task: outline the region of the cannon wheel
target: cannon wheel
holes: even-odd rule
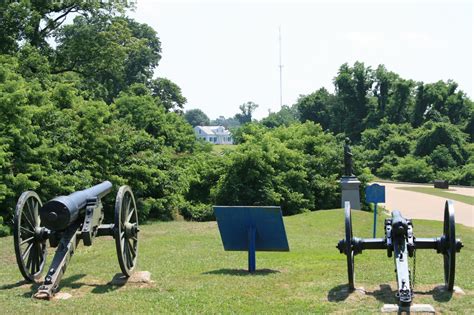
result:
[[[39,280],[45,264],[47,253],[46,246],[47,232],[41,226],[40,217],[38,212],[40,207],[42,207],[42,203],[38,195],[32,191],[25,191],[20,197],[17,203],[15,211],[13,232],[14,234],[14,246],[18,267],[25,280],[29,282],[34,282]]]
[[[453,290],[455,277],[456,244],[455,229],[455,225],[454,208],[452,200],[447,200],[445,206],[444,216],[443,233],[443,237],[446,243],[445,249],[443,253],[444,263],[444,272],[445,284],[448,290]]]
[[[128,277],[131,276],[132,272],[136,265],[138,249],[138,220],[137,209],[133,193],[130,187],[125,185],[126,186],[121,186],[117,194],[115,206],[115,224],[114,235],[119,263],[123,274]]]
[[[345,243],[346,245],[345,252],[347,260],[348,282],[349,287],[351,290],[355,290],[354,281],[354,253],[352,243],[353,236],[352,229],[351,211],[350,202],[345,202]]]

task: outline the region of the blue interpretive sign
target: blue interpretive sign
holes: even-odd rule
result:
[[[377,204],[380,203],[385,203],[385,186],[382,186],[376,183],[366,187],[365,191],[366,197],[366,202],[373,203],[374,203],[374,213],[373,234],[374,239],[376,237],[376,233],[377,211]]]
[[[255,251],[289,251],[289,247],[280,207],[272,206],[262,207],[264,206],[214,206],[214,212],[216,217],[224,248],[227,251],[248,251],[249,259],[249,272],[255,272]]]

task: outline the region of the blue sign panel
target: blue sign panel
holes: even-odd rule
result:
[[[280,207],[271,207],[229,206],[213,206],[222,240],[225,251],[249,251],[249,247],[254,246],[254,250],[259,251],[289,251],[289,247]]]
[[[371,185],[366,187],[365,191],[366,195],[366,202],[375,203],[385,203],[385,186],[382,186],[378,184],[373,184]]]

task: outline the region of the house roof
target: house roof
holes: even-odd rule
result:
[[[228,131],[225,127],[221,126],[196,126],[195,128],[196,130],[200,129],[201,131],[207,135],[231,135],[230,131]],[[219,132],[220,127],[223,131],[221,132]]]

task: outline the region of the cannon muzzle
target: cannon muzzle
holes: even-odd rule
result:
[[[95,198],[100,199],[109,193],[112,189],[112,183],[108,181],[106,181],[85,190],[75,192],[67,196],[59,196],[47,202],[40,210],[40,218],[45,227],[51,230],[58,231],[63,230],[75,221],[76,221],[87,203],[87,200]]]

